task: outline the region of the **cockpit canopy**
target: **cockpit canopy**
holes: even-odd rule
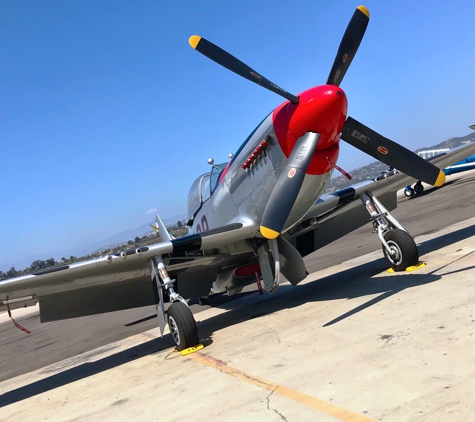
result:
[[[213,165],[211,173],[206,173],[197,178],[190,188],[188,199],[188,221],[192,221],[195,215],[199,210],[204,202],[208,200],[218,186],[220,177],[223,171],[229,163],[222,163],[224,164]]]

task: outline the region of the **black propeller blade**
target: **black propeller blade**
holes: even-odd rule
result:
[[[298,104],[299,100],[297,96],[291,94],[264,77],[241,61],[216,45],[197,35],[192,35],[189,40],[190,45],[197,51],[219,64],[237,74],[289,100],[293,103]]]
[[[320,138],[320,134],[309,132],[298,139],[284,167],[281,171],[267,203],[261,223],[260,230],[262,235],[269,239],[273,239],[279,236],[292,209],[301,187],[307,170],[318,142]]]
[[[331,70],[326,83],[339,86],[349,67],[357,51],[363,37],[369,21],[369,12],[367,8],[363,6],[358,6],[353,15],[344,34]]]
[[[346,121],[342,131],[341,138],[353,146],[389,166],[396,168],[402,172],[416,179],[430,184],[434,186],[442,186],[445,182],[445,174],[438,168],[421,157],[402,146],[386,138],[352,118],[350,116]]]

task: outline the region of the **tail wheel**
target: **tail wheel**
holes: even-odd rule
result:
[[[177,301],[172,303],[168,309],[168,323],[170,332],[178,350],[183,350],[196,345],[199,343],[199,339],[197,326],[192,313],[188,306],[179,301]]]
[[[384,233],[384,238],[391,250],[391,254],[389,254],[383,245],[383,253],[394,271],[403,271],[407,268],[418,264],[419,256],[417,247],[412,237],[405,231],[398,229],[394,229]]]

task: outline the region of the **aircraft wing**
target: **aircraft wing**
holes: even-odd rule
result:
[[[40,302],[40,314],[42,322],[150,305],[157,303],[156,296],[157,290],[151,279],[149,259],[157,255],[162,255],[165,262],[170,263],[169,272],[173,275],[173,267],[177,268],[176,272],[185,271],[191,267],[197,267],[196,285],[200,286],[199,279],[199,271],[206,271],[210,263],[232,261],[232,248],[251,236],[255,231],[250,223],[234,223],[200,233],[163,241],[159,243],[108,255],[99,258],[51,268],[0,282],[0,311],[29,306]],[[200,288],[208,294],[210,287],[209,282]]]
[[[305,256],[369,222],[369,215],[359,196],[366,191],[371,191],[382,203],[390,211],[397,207],[397,191],[402,188],[415,182],[415,179],[400,172],[394,170],[377,177],[361,182],[335,192],[323,195],[318,199],[299,225],[290,230],[288,240],[295,246],[302,256]],[[451,165],[475,153],[475,142],[455,148],[448,152],[439,154],[428,159],[440,169]]]

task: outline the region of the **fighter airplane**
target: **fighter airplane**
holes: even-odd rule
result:
[[[418,263],[418,251],[413,239],[389,212],[396,207],[396,191],[415,179],[437,186],[444,184],[445,174],[439,169],[475,152],[475,146],[470,146],[429,162],[360,123],[347,115],[347,98],[340,85],[357,51],[369,21],[369,11],[360,5],[355,11],[343,36],[326,83],[294,95],[281,88],[233,56],[202,37],[192,36],[189,41],[195,50],[241,76],[283,97],[285,101],[264,118],[225,164],[217,165],[210,159],[211,171],[198,177],[191,187],[188,200],[188,236],[172,239],[158,216],[156,220],[163,241],[155,244],[69,265],[63,265],[0,282],[0,308],[9,310],[39,302],[41,321],[51,321],[156,304],[159,324],[162,336],[167,323],[176,346],[180,350],[196,345],[199,341],[197,325],[185,299],[220,292],[237,293],[246,285],[256,282],[259,288],[271,293],[280,285],[282,275],[295,286],[307,276],[303,257],[371,220],[382,243],[383,252],[391,267],[398,271]],[[341,139],[395,169],[385,175],[330,194],[322,193],[334,169],[340,169],[337,164]],[[166,312],[164,303],[171,302]]]

